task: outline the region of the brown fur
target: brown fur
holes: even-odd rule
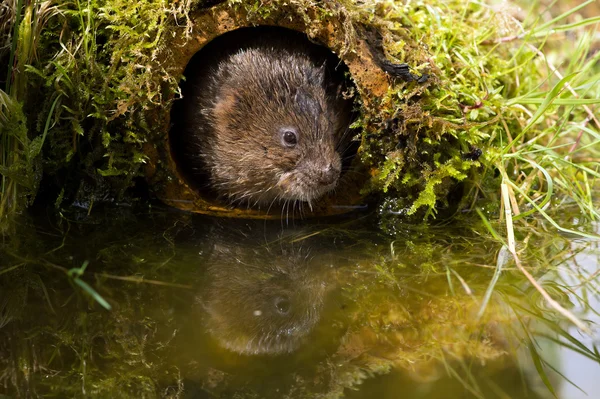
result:
[[[187,149],[194,160],[194,167],[207,175],[212,190],[229,201],[268,206],[278,201],[305,201],[310,203],[336,187],[341,171],[340,141],[348,128],[350,111],[346,101],[338,97],[339,88],[327,81],[326,58],[315,56],[314,45],[291,45],[275,39],[260,41],[222,57],[195,88],[187,106],[189,133],[192,137]],[[298,134],[297,144],[291,149],[282,142],[282,129],[293,128]]]

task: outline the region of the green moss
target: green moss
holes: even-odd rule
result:
[[[453,159],[444,164],[439,166],[436,170],[430,173],[424,173],[426,184],[424,189],[420,192],[418,197],[414,202],[408,213],[410,215],[417,211],[419,207],[424,206],[434,210],[438,199],[438,195],[436,195],[436,187],[442,184],[443,180],[447,178],[452,178],[458,181],[464,180],[467,176],[464,170],[469,170],[473,164],[479,164],[475,162],[465,162],[459,159]],[[459,170],[458,168],[462,168],[463,170]]]
[[[494,14],[484,5],[471,2],[411,2],[408,6],[389,2],[375,9],[375,17],[370,18],[381,32],[388,59],[396,63],[407,62],[417,71],[433,75],[426,84],[400,82],[391,86],[387,96],[380,104],[366,111],[371,114],[365,121],[365,128],[372,133],[364,137],[369,156],[365,159],[379,171],[377,179],[385,183],[380,188],[394,196],[408,197],[405,201],[411,215],[422,207],[426,210],[433,211],[440,199],[444,198],[451,186],[450,182],[457,182],[467,179],[480,164],[464,157],[473,147],[484,148],[499,143],[487,141],[500,122],[497,116],[502,113],[503,97],[500,93],[506,85],[497,75],[506,68],[509,51],[483,52],[479,43],[496,33],[497,25],[493,22]],[[393,159],[403,159],[394,163]]]
[[[123,198],[135,178],[141,175],[141,168],[147,160],[141,147],[158,133],[152,127],[157,125],[150,117],[153,111],[167,109],[172,92],[176,92],[179,77],[164,67],[157,55],[165,53],[166,44],[165,31],[175,24],[176,19],[185,20],[185,13],[198,2],[188,2],[185,6],[153,1],[132,2],[124,1],[91,0],[61,3],[53,7],[53,12],[47,15],[38,39],[37,58],[28,68],[29,88],[24,97],[26,110],[32,121],[41,121],[29,126],[29,136],[41,134],[42,123],[50,117],[53,122],[47,137],[48,144],[44,149],[44,172],[72,201],[81,191],[80,183],[84,177],[91,184],[83,201],[92,202],[96,199]]]
[[[494,7],[483,3],[454,1],[368,2],[252,1],[232,0],[221,6],[235,11],[251,24],[259,24],[275,15],[302,20],[309,35],[331,20],[341,21],[345,33],[340,36],[342,52],[351,53],[367,28],[381,37],[385,58],[392,63],[408,63],[415,75],[429,74],[425,82],[408,82],[391,78],[387,95],[371,99],[368,92],[361,93],[360,118],[355,122],[362,135],[361,159],[374,172],[364,191],[395,202],[410,215],[433,215],[459,181],[470,186],[464,206],[498,191],[498,180],[492,178],[492,172],[516,170],[528,176],[537,172],[529,161],[514,156],[515,151],[532,150],[531,143],[547,148],[575,140],[577,129],[557,135],[554,122],[591,129],[578,141],[586,152],[580,152],[581,158],[595,158],[591,143],[598,126],[589,126],[581,104],[598,93],[591,80],[599,68],[587,51],[593,42],[592,36],[583,34],[573,56],[567,64],[566,72],[580,71],[568,79],[572,87],[579,87],[577,105],[567,91],[555,93],[534,124],[530,119],[558,79],[535,48],[549,47],[542,38],[563,21],[540,25],[518,21],[514,9]],[[57,4],[33,30],[37,57],[28,69],[28,89],[24,98],[30,140],[41,135],[45,121],[52,120],[43,153],[43,171],[66,199],[90,202],[99,199],[124,198],[147,160],[143,145],[163,146],[164,136],[162,120],[168,117],[170,102],[176,96],[180,70],[174,69],[173,37],[190,39],[191,15],[205,2],[91,0]],[[566,155],[563,147],[547,158],[531,151],[524,157],[562,177],[554,187],[567,197],[574,191],[570,182],[577,173],[585,173],[587,181],[598,173],[596,167],[551,166]],[[532,175],[529,195],[535,198],[535,190],[549,186]],[[590,202],[583,190],[577,201]],[[513,35],[517,40],[499,40]],[[481,158],[472,155],[482,150]],[[554,100],[563,102],[552,107]],[[521,26],[534,26],[528,31]]]

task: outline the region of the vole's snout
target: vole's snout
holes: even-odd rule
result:
[[[324,168],[320,170],[319,183],[325,186],[335,183],[340,174],[340,170],[331,163]]]

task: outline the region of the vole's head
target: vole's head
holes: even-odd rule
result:
[[[316,64],[306,56],[274,49],[251,49],[237,53],[221,64],[214,83],[219,86],[216,98],[210,109],[206,110],[216,133],[208,143],[205,159],[214,188],[218,193],[231,199],[267,206],[276,201],[313,201],[335,188],[338,183],[342,165],[339,151],[340,141],[347,127],[347,119],[338,98],[327,93],[324,66]]]

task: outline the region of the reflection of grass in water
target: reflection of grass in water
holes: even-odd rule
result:
[[[500,254],[505,255],[506,251],[510,252],[516,266],[543,298],[548,305],[565,318],[577,326],[579,330],[588,335],[593,335],[592,331],[586,324],[554,298],[551,294],[566,295],[574,293],[566,287],[560,287],[556,284],[542,286],[523,265],[517,253],[512,210],[516,211],[518,217],[519,208],[516,204],[516,198],[513,192],[509,191],[509,187],[516,189],[534,208],[530,213],[537,211],[553,226],[563,232],[576,236],[581,236],[598,240],[597,235],[562,227],[549,215],[542,208],[549,204],[552,193],[553,181],[546,170],[538,166],[533,162],[529,162],[539,168],[547,179],[548,187],[548,192],[545,199],[540,205],[533,201],[518,187],[507,178],[505,170],[503,171],[502,196],[506,228],[506,238],[505,242],[493,228],[481,211],[478,212],[490,234],[503,244]],[[544,384],[555,397],[556,392],[546,372],[549,369],[560,375],[568,382],[577,387],[573,382],[566,378],[538,353],[535,335],[530,333],[519,316],[520,322],[525,333],[526,343],[537,371]],[[595,353],[588,349],[572,335],[567,333],[553,317],[554,322],[549,322],[549,315],[545,312],[531,312],[531,316],[540,323],[545,323],[556,336],[576,345],[578,353],[588,356],[600,365],[600,355],[594,346]],[[487,293],[491,295],[503,262],[499,257],[495,275],[488,288]],[[524,246],[528,247],[528,242],[535,230],[531,230],[523,241]],[[594,219],[597,215],[592,204],[590,216]],[[592,289],[594,282],[589,280],[584,283],[590,285]],[[562,345],[564,341],[553,339],[555,343]],[[552,270],[552,263],[547,263],[549,270]],[[592,308],[584,302],[584,308]],[[584,353],[579,352],[582,349]]]
[[[101,249],[118,251],[140,245],[133,235],[123,235],[116,243],[111,235],[115,232],[93,234],[90,242],[73,240],[82,231],[92,228],[62,221],[63,225],[49,229],[27,224],[20,226],[19,233],[4,243],[0,269],[0,293],[0,303],[9,302],[0,312],[3,320],[11,320],[0,332],[3,336],[12,338],[11,344],[3,339],[0,348],[2,355],[0,381],[13,385],[12,392],[47,392],[58,388],[59,398],[68,391],[74,394],[103,394],[119,397],[137,397],[156,394],[160,373],[151,371],[151,363],[165,355],[160,354],[172,336],[160,333],[161,326],[149,316],[136,317],[153,311],[151,303],[164,297],[164,290],[139,290],[140,283],[145,283],[143,263],[122,255],[114,270],[117,278],[128,281],[120,294],[115,295],[111,284],[103,283],[113,276],[98,267],[104,258],[95,256],[84,277],[88,279],[96,277],[93,291],[110,301],[114,309],[109,313],[103,310],[73,285],[63,277],[76,268],[70,267],[70,263],[81,265],[81,256],[86,257],[84,246],[93,246],[96,239],[102,242]],[[181,290],[183,286],[161,281],[150,281],[152,288],[157,284],[172,285]],[[149,242],[143,246],[143,253],[148,257],[152,253]],[[48,384],[43,375],[53,376],[54,380]],[[129,247],[127,241],[133,237],[136,246]],[[110,256],[104,255],[105,261],[113,261]],[[131,268],[119,268],[124,264],[130,264]],[[104,229],[111,223],[107,218]],[[75,285],[78,276],[72,275]],[[26,258],[19,256],[14,254],[27,254]],[[121,232],[118,222],[114,227]],[[160,320],[168,324],[168,318]]]
[[[554,385],[559,381],[547,373],[560,375],[566,383],[576,384],[563,376],[538,348],[540,339],[548,340],[557,345],[580,354],[600,365],[600,356],[596,348],[588,348],[574,335],[566,330],[569,321],[577,325],[582,333],[593,334],[587,324],[577,315],[587,311],[599,314],[587,302],[587,295],[598,295],[600,271],[592,271],[590,275],[584,275],[573,260],[580,251],[592,251],[591,255],[598,256],[596,235],[584,232],[590,230],[575,204],[548,211],[544,219],[551,219],[550,225],[569,226],[574,218],[580,219],[576,227],[562,230],[572,233],[561,239],[547,229],[547,220],[529,218],[526,225],[513,224],[510,209],[499,222],[491,223],[480,213],[489,237],[483,236],[478,227],[473,227],[473,233],[460,232],[453,238],[451,227],[435,228],[431,226],[394,226],[408,242],[413,235],[421,237],[418,244],[394,240],[385,248],[389,255],[361,269],[361,276],[370,275],[374,281],[413,295],[436,298],[436,293],[429,293],[416,283],[423,279],[430,279],[429,289],[436,286],[432,281],[445,275],[447,291],[458,301],[455,309],[474,308],[469,316],[472,320],[461,326],[470,328],[472,333],[483,332],[488,323],[502,320],[498,307],[498,301],[511,313],[500,322],[515,347],[524,347],[528,350],[531,367],[551,394],[555,395]],[[486,351],[491,357],[503,355],[500,347],[475,348],[469,337],[446,331],[449,341],[445,344],[438,340],[439,354],[429,350],[425,356],[437,359],[438,364],[444,364],[447,373],[463,383],[466,389],[476,397],[483,397],[481,375],[472,375],[467,363],[477,359],[482,360]],[[424,359],[414,359],[415,353],[390,350],[382,357],[362,361],[362,365],[357,365],[355,379],[336,376],[341,387],[356,384],[374,373],[387,373],[391,365],[410,368]],[[364,301],[364,306],[371,309],[363,313],[385,318],[388,311],[381,309],[373,303],[381,303],[384,308],[396,307],[395,313],[411,314],[406,305],[368,299],[377,288],[371,287],[360,290],[360,280],[349,285],[348,291],[356,291],[356,302]],[[449,352],[444,346],[452,347],[452,342],[465,342],[468,348],[470,344],[470,354]],[[570,265],[572,281],[568,283],[560,280],[557,268],[566,264]],[[368,348],[379,344],[368,344],[354,336],[351,340],[358,353],[368,352]],[[419,266],[419,273],[405,273],[410,261],[416,261]],[[502,389],[491,381],[485,381],[500,396]],[[589,292],[585,296],[574,292],[573,285],[580,291]],[[506,241],[500,231],[503,226],[508,232]],[[430,326],[439,333],[444,329],[434,325]],[[593,239],[581,242],[582,235]],[[362,330],[357,335],[370,336]],[[470,296],[472,303],[462,301]],[[454,315],[463,323],[465,318]],[[447,247],[442,244],[448,236]],[[379,345],[386,339],[380,337]],[[504,187],[505,196],[510,192]],[[493,303],[492,310],[486,307]],[[371,325],[372,330],[380,327]]]
[[[171,385],[174,392],[184,388],[191,375],[204,385],[214,373],[210,360],[172,355],[207,343],[176,341],[184,319],[191,317],[189,310],[171,311],[175,303],[191,302],[194,292],[182,287],[201,277],[197,246],[187,248],[181,232],[194,231],[195,240],[206,243],[211,240],[198,232],[201,226],[177,217],[144,214],[134,219],[121,213],[122,222],[107,220],[85,226],[73,222],[66,237],[67,225],[50,231],[54,238],[35,226],[22,226],[21,233],[4,247],[20,254],[19,248],[28,248],[28,259],[3,260],[0,278],[12,304],[0,312],[7,324],[0,333],[12,340],[0,339],[1,368],[7,371],[0,379],[16,383],[22,390],[27,379],[41,392],[51,389],[76,392],[84,387],[90,395],[121,394],[127,396],[154,395]],[[485,234],[475,219],[452,226],[403,226],[403,231],[390,237],[373,237],[373,232],[340,225],[294,233],[282,241],[271,240],[274,249],[301,244],[308,251],[318,242],[346,242],[331,254],[342,296],[337,301],[345,307],[326,316],[326,324],[344,325],[340,342],[336,340],[329,356],[307,365],[319,383],[291,382],[294,390],[313,397],[318,392],[334,397],[365,380],[394,369],[403,370],[424,383],[433,383],[445,373],[462,382],[476,398],[487,394],[495,382],[477,370],[484,361],[497,370],[515,366],[514,353],[520,345],[528,348],[542,378],[548,367],[535,342],[539,337],[550,338],[597,361],[597,356],[564,330],[564,320],[550,308],[543,306],[535,292],[510,259],[506,263],[479,319],[483,297],[496,270],[497,252],[502,246]],[[564,286],[543,277],[574,256],[568,239],[558,239],[530,220],[532,236],[519,256],[531,274],[567,309]],[[114,308],[107,313],[86,296],[77,295],[53,265],[60,266],[63,273],[80,264],[82,257],[91,261],[84,277]],[[263,391],[251,384],[243,389],[226,368],[224,376],[211,390],[217,393],[236,391],[263,395]],[[46,372],[57,377],[46,379],[26,377],[34,369],[33,376]],[[570,217],[566,212],[556,219],[566,225]],[[596,277],[589,283],[591,288],[598,286]],[[587,282],[591,276],[573,275]],[[93,245],[89,253],[82,244]],[[320,341],[310,341],[318,348]],[[106,215],[113,220],[113,211]]]
[[[441,244],[428,245],[422,242],[415,249],[422,259],[413,259],[425,266],[419,272],[403,281],[402,275],[410,258],[406,250],[401,254],[397,246],[390,246],[390,258],[374,267],[379,277],[402,290],[415,295],[426,296],[425,290],[414,284],[425,277],[432,282],[436,277],[439,283],[446,277],[446,295],[450,293],[449,301],[458,300],[457,309],[471,308],[473,312],[465,318],[456,316],[463,323],[462,327],[470,326],[471,332],[484,331],[487,324],[500,321],[508,340],[515,341],[514,345],[528,348],[533,365],[551,393],[554,389],[546,372],[553,369],[538,351],[537,340],[553,335],[553,342],[566,348],[571,348],[600,364],[600,358],[597,353],[587,348],[574,336],[566,331],[566,318],[552,307],[542,306],[546,299],[535,294],[538,289],[548,293],[563,309],[572,309],[573,305],[566,296],[573,293],[567,284],[561,283],[553,277],[548,281],[547,275],[555,276],[557,267],[567,262],[574,267],[572,260],[579,251],[598,249],[595,241],[585,243],[577,248],[566,238],[558,239],[554,234],[546,232],[543,221],[530,219],[528,229],[521,229],[517,234],[528,234],[518,252],[522,267],[518,268],[506,248],[484,236],[474,227],[474,235],[462,232],[445,247]],[[478,358],[477,351],[471,352],[471,356],[455,355],[445,347],[443,342],[438,340],[441,355],[436,357],[433,352],[428,355],[436,358],[448,367],[447,372],[461,380],[472,394],[481,398],[481,388],[472,383],[475,377],[460,362]],[[590,284],[590,290],[597,291],[599,275],[583,276],[574,269],[574,278],[578,278],[581,284]],[[559,223],[568,225],[571,217],[578,214],[575,208],[570,215],[567,208],[563,208],[563,213],[554,216]],[[450,341],[471,343],[468,334],[461,339],[458,332],[449,331]],[[524,269],[541,282],[534,290],[529,280],[522,278]],[[430,231],[430,236],[442,240],[444,236],[453,233],[442,230]],[[397,355],[409,364],[413,363],[410,352]],[[579,308],[589,308],[584,297],[574,296],[581,302]],[[502,319],[503,312],[497,305],[511,311]],[[448,364],[447,358],[453,359],[458,363]],[[570,319],[574,317],[571,311],[566,311]],[[476,313],[482,318],[478,324]],[[490,350],[503,348],[491,346]],[[452,348],[451,342],[447,342],[448,347]],[[470,297],[473,303],[466,301]],[[597,251],[591,253],[597,256]]]

